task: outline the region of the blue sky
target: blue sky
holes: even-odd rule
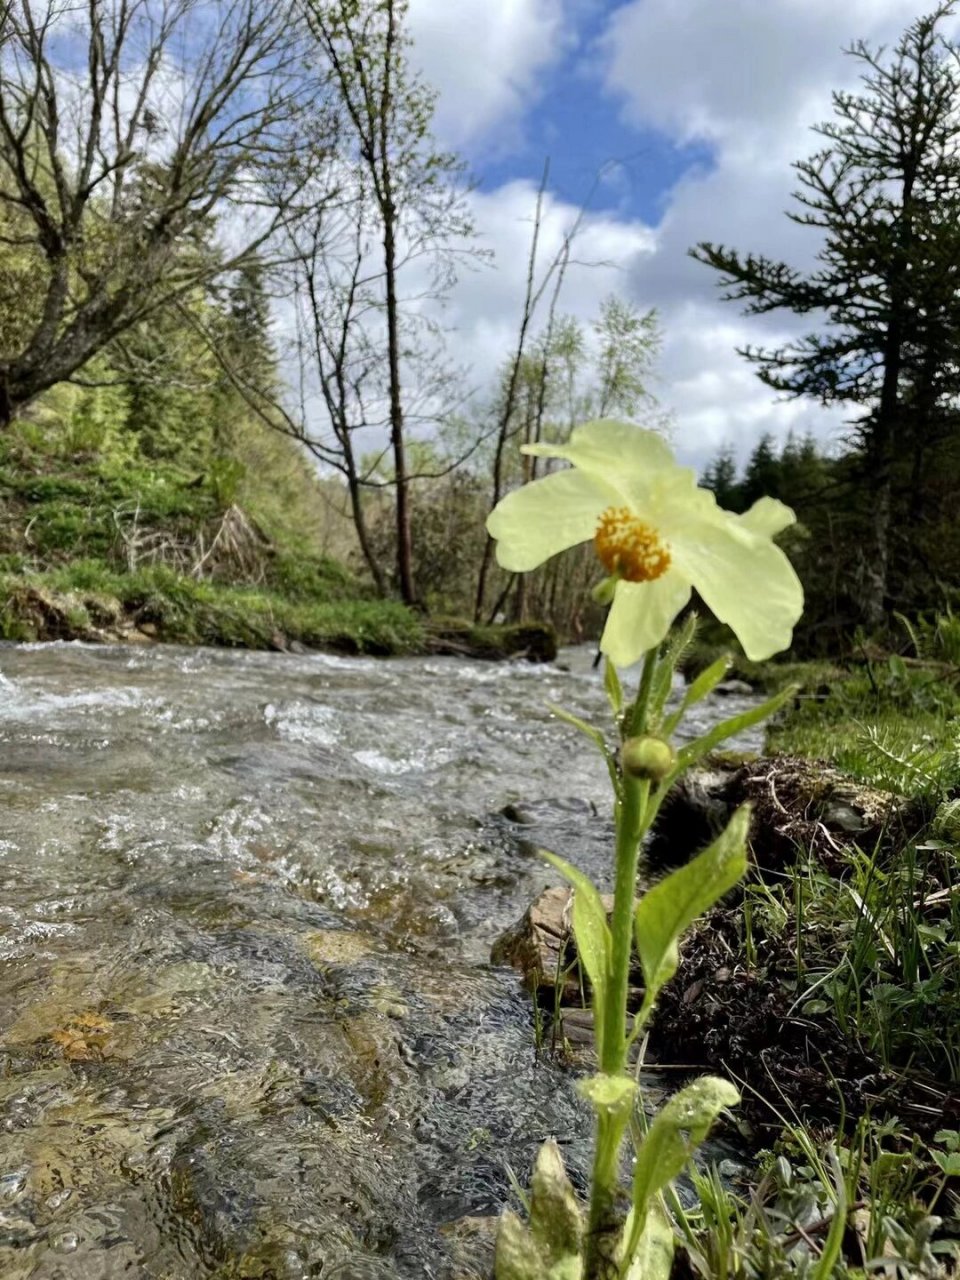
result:
[[[793,317],[746,318],[719,298],[714,274],[688,257],[689,247],[705,239],[781,258],[800,268],[811,265],[817,251],[816,233],[797,227],[785,216],[794,182],[791,163],[816,147],[809,126],[831,115],[831,90],[852,85],[858,68],[842,51],[856,39],[889,46],[930,0],[605,0],[409,0],[416,61],[439,94],[436,126],[442,138],[463,153],[478,183],[472,199],[481,242],[497,253],[494,271],[465,273],[450,302],[455,354],[463,353],[479,388],[490,382],[514,340],[532,215],[545,157],[551,166],[542,250],[547,257],[591,197],[578,255],[602,266],[571,272],[561,305],[588,326],[604,296],[615,290],[641,307],[656,306],[665,338],[656,393],[673,418],[675,444],[682,458],[700,467],[726,442],[744,459],[762,433],[813,432],[828,446],[844,436],[843,416],[804,402],[779,403],[735,350],[746,344],[776,345],[795,330]]]
[[[525,122],[523,143],[503,156],[478,156],[472,163],[481,190],[489,192],[512,180],[543,174],[544,161],[549,161],[549,188],[558,198],[572,204],[588,204],[590,209],[656,225],[665,213],[672,188],[686,173],[708,171],[713,161],[713,149],[703,142],[679,145],[658,130],[633,127],[621,121],[617,105],[595,88],[555,75],[543,99],[531,110]]]
[[[495,135],[482,137],[466,154],[482,190],[489,191],[518,178],[538,178],[549,160],[549,186],[557,197],[574,205],[588,203],[591,209],[655,225],[664,214],[670,190],[687,171],[710,168],[714,149],[700,140],[682,145],[662,131],[623,119],[622,95],[604,87],[604,64],[596,49],[618,4],[583,6],[567,20],[565,47],[560,57],[544,71],[517,133],[500,148]]]

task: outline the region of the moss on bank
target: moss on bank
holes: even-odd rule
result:
[[[161,642],[282,650],[297,646],[382,655],[418,652],[424,649],[424,628],[418,616],[397,602],[362,599],[300,601],[261,589],[195,581],[159,566],[128,574],[90,573],[87,585],[73,583],[70,571],[28,575],[0,574],[0,638],[15,641],[63,639],[132,643]]]
[[[442,654],[461,654],[488,660],[522,657],[534,662],[550,662],[556,659],[558,648],[556,633],[551,626],[535,623],[525,624],[481,625],[454,618],[437,618],[427,623],[427,643],[431,651]]]
[[[100,454],[68,456],[43,451],[29,436],[13,434],[0,443],[0,638],[15,641],[62,639],[177,643],[283,649],[297,644],[355,653],[396,654],[422,650],[425,638],[421,619],[398,603],[374,599],[368,587],[292,524],[264,531],[257,514],[236,506],[232,483],[225,486],[223,466],[192,474],[168,462],[125,462]],[[302,474],[299,488],[308,489],[312,478]]]

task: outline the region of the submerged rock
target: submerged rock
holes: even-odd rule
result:
[[[755,692],[754,687],[742,679],[730,679],[721,682],[714,687],[713,693],[722,697],[729,696],[749,696]]]

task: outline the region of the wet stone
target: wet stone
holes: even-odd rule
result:
[[[567,977],[564,972],[569,961],[565,954],[570,937],[571,890],[565,886],[554,886],[545,890],[516,923],[497,939],[491,950],[491,962],[496,965],[508,965],[520,971],[528,988],[533,991],[564,985],[576,986],[576,976]]]
[[[330,965],[337,966],[348,966],[354,964],[368,956],[373,948],[373,940],[367,935],[355,931],[330,929],[313,932],[306,936],[304,943],[311,961],[319,967]]]
[[[714,688],[714,693],[722,697],[741,696],[747,696],[751,695],[755,692],[753,686],[742,680],[736,679],[730,679],[719,683]]]

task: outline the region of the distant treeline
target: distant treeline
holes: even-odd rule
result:
[[[798,439],[792,433],[781,447],[769,434],[763,435],[742,468],[738,468],[732,447],[722,448],[705,470],[702,482],[714,491],[720,504],[739,513],[764,494],[783,500],[797,512],[798,525],[782,537],[804,584],[807,606],[797,637],[797,647],[806,654],[847,651],[865,620],[864,596],[871,590],[874,516],[871,487],[865,483],[863,451],[855,447],[832,453],[825,452],[810,435]],[[892,623],[897,612],[910,616],[955,605],[960,595],[960,532],[956,496],[960,475],[960,415],[956,416],[952,432],[929,449],[925,467],[919,470],[907,458],[892,469],[889,562],[885,610]]]

